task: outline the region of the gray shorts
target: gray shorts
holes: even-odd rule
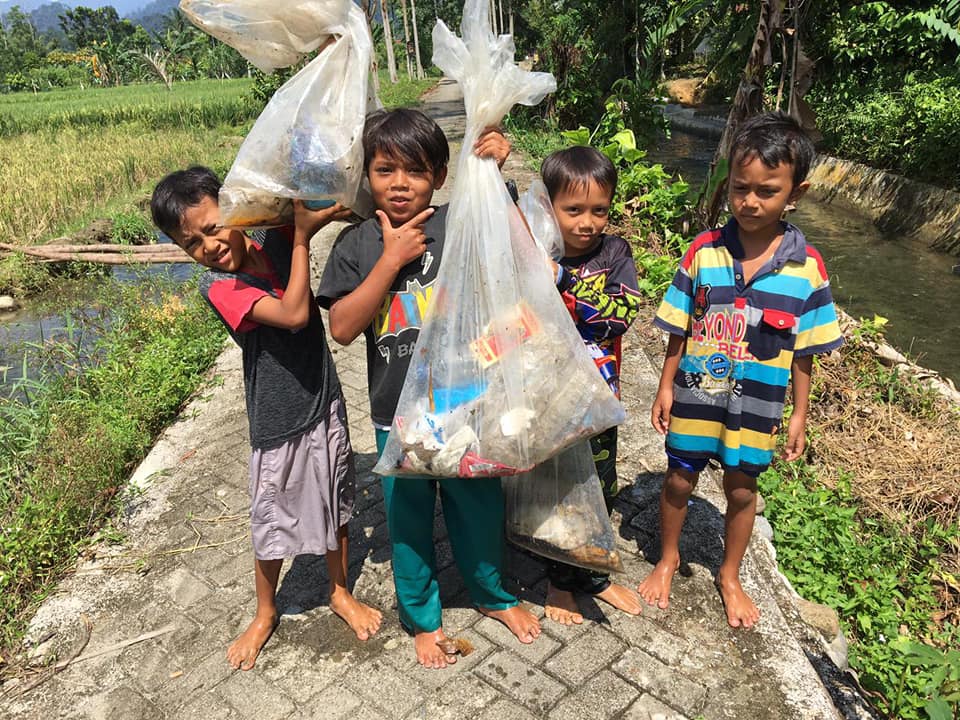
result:
[[[322,555],[339,547],[337,535],[339,528],[346,525],[352,515],[355,491],[355,465],[349,437],[345,403],[339,395],[331,402],[329,418],[317,424],[313,429],[274,448],[253,450],[250,465],[251,525],[254,554],[258,560],[284,559],[302,554]]]

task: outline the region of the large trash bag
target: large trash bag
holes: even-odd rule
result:
[[[197,26],[230,44],[261,69],[269,70],[297,63],[305,53],[322,48],[318,55],[275,92],[242,144],[220,190],[219,203],[222,224],[237,227],[255,227],[293,223],[292,198],[322,202],[339,201],[362,217],[372,213],[372,203],[364,185],[362,134],[366,112],[380,107],[369,82],[373,46],[364,13],[349,0],[273,0],[268,3],[240,0],[220,2],[181,0],[181,8]]]
[[[463,16],[463,42],[438,21],[433,34],[434,63],[464,88],[467,125],[447,218],[444,253],[386,446],[375,471],[383,475],[406,474],[471,477],[508,475],[526,471],[583,438],[623,422],[625,412],[596,369],[556,289],[552,272],[512,201],[494,160],[476,158],[471,149],[482,128],[497,124],[514,103],[535,104],[556,87],[552,75],[523,71],[512,62],[514,50],[511,36],[494,37],[489,29],[487,0],[468,0]]]
[[[505,499],[506,535],[511,542],[536,554],[571,565],[607,572],[624,572],[593,459],[589,441],[583,441],[521,475],[503,478],[502,482]]]

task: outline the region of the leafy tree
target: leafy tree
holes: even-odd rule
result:
[[[2,21],[0,39],[0,69],[4,74],[27,70],[41,65],[46,51],[35,29],[26,14],[22,12],[19,6],[14,6],[5,15]]]
[[[97,9],[81,6],[65,12],[60,17],[60,24],[68,40],[72,44],[73,48],[80,49],[91,47],[98,43],[102,43],[108,40],[117,44],[128,36],[134,34],[136,27],[128,20],[120,19],[115,8],[109,5]]]

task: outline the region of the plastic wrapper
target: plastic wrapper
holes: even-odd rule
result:
[[[589,569],[607,572],[623,572],[622,561],[616,547],[615,535],[606,508],[601,487],[588,440],[577,444],[525,474],[506,478],[502,481],[505,499],[506,536],[514,544],[546,558]]]
[[[226,226],[253,227],[287,224],[293,221],[292,199],[339,201],[363,218],[373,211],[369,194],[364,188],[362,134],[366,113],[380,106],[371,90],[369,78],[373,47],[365,16],[357,6],[343,0],[296,2],[287,0],[259,3],[248,0],[212,3],[182,0],[181,6],[195,24],[232,45],[259,68],[272,69],[297,62],[306,53],[321,47],[319,54],[277,90],[246,137],[224,181],[219,198],[221,221]]]
[[[386,475],[418,474],[468,477],[501,476],[522,473],[578,441],[624,421],[624,410],[595,368],[557,290],[549,267],[512,200],[493,160],[476,158],[471,149],[482,128],[497,124],[514,103],[535,104],[556,87],[552,75],[523,71],[514,64],[511,36],[494,37],[489,29],[487,3],[470,0],[464,10],[463,42],[438,21],[433,36],[435,64],[464,87],[467,127],[448,213],[443,257],[384,451],[374,471]]]

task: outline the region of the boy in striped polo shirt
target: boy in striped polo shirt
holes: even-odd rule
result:
[[[784,113],[769,113],[746,120],[737,132],[730,149],[729,206],[733,217],[725,226],[700,234],[688,249],[656,315],[655,325],[671,334],[651,418],[653,426],[666,437],[668,468],[660,497],[661,559],[637,589],[647,604],[667,608],[672,579],[680,564],[679,541],[689,499],[701,472],[711,458],[724,467],[723,486],[727,501],[724,554],[716,579],[731,627],[752,627],[761,613],[740,584],[739,571],[755,519],[757,476],[770,465],[780,425],[788,380],[792,380],[793,411],[788,424],[783,459],[792,461],[803,454],[813,355],[836,350],[843,343],[823,261],[798,228],[781,220],[788,204],[796,203],[810,185],[804,180],[816,151],[797,123]]]

